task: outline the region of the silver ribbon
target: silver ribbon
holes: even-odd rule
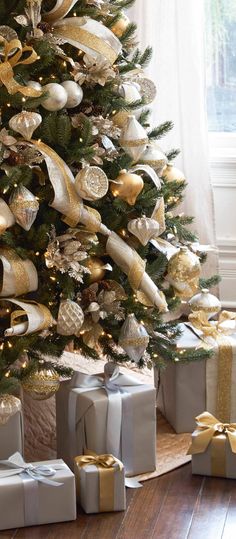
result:
[[[161,183],[162,183],[160,179],[157,175],[155,171],[151,166],[147,165],[137,164],[139,165],[136,165],[129,170],[129,172],[135,172],[139,170],[143,171],[151,178],[157,189],[157,190],[161,189]]]
[[[68,417],[70,436],[70,446],[71,458],[75,457],[78,450],[76,446],[76,426],[77,422],[76,411],[78,395],[86,392],[95,390],[99,388],[103,389],[107,392],[108,400],[107,425],[106,434],[106,452],[112,454],[117,458],[123,461],[125,468],[127,474],[132,470],[132,457],[134,450],[133,446],[134,442],[133,431],[133,419],[131,394],[127,392],[127,387],[143,385],[141,382],[126,374],[121,374],[118,367],[110,362],[105,365],[104,370],[104,376],[88,375],[80,373],[75,374],[71,382],[71,389],[69,397]],[[83,449],[94,449],[92,448],[87,448],[86,437],[85,418],[83,417],[79,419],[83,422]]]
[[[48,478],[55,475],[56,471],[60,469],[65,468],[66,464],[54,464],[54,467],[42,464],[35,465],[25,462],[22,456],[18,451],[7,460],[0,460],[0,467],[7,467],[7,470],[0,469],[0,479],[19,475],[22,480],[24,491],[24,518],[25,526],[29,526],[39,524],[38,514],[39,516],[38,495],[38,482],[40,482],[50,486],[57,487],[61,486],[64,484]]]

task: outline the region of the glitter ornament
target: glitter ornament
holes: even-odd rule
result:
[[[134,219],[129,222],[127,227],[129,232],[130,232],[139,239],[140,243],[144,246],[152,239],[156,237],[158,234],[160,228],[159,223],[155,220],[151,218],[146,218],[148,217],[144,216],[140,218]]]
[[[10,128],[16,132],[20,133],[26,140],[30,140],[34,132],[41,123],[42,119],[41,115],[37,113],[28,111],[23,111],[13,116],[10,120],[9,123]]]
[[[134,314],[127,315],[127,318],[122,326],[119,338],[119,344],[127,354],[130,359],[138,363],[142,357],[148,345],[149,341],[149,336],[143,324],[139,323],[136,318]]]
[[[81,102],[83,98],[83,91],[80,85],[73,81],[67,80],[69,81],[64,81],[61,85],[65,90],[67,94],[67,100],[65,106],[65,107],[69,109],[78,106]]]
[[[56,111],[60,110],[66,106],[66,103],[68,98],[67,93],[65,89],[62,85],[55,83],[50,83],[44,86],[43,85],[43,90],[49,94],[49,95],[42,103],[43,108],[44,108],[49,111]]]
[[[148,141],[148,137],[146,131],[142,126],[136,119],[134,115],[129,115],[126,122],[125,126],[122,131],[119,141],[120,146],[124,149],[127,154],[131,156],[134,162],[137,162],[142,154]]]
[[[74,335],[78,333],[84,321],[84,314],[80,306],[75,302],[71,300],[67,299],[61,301],[59,308],[57,323],[57,333],[61,335]]]
[[[4,394],[0,395],[0,425],[2,425],[6,424],[9,419],[14,415],[21,410],[21,403],[20,399],[12,395],[8,394]]]
[[[192,296],[192,294],[196,293],[199,286],[199,280],[201,269],[200,262],[198,256],[191,252],[186,246],[180,248],[180,250],[171,257],[168,264],[168,271],[167,278],[171,285],[175,288],[177,295],[184,299],[188,298]]]
[[[137,174],[131,173],[124,169],[125,170],[121,170],[118,176],[115,181],[110,182],[110,189],[114,197],[118,197],[126,202],[131,206],[135,205],[137,197],[141,192],[143,188],[144,184],[142,177]]]
[[[24,230],[29,231],[36,218],[39,207],[39,204],[35,196],[24,186],[21,183],[13,192],[10,198],[9,205],[10,209],[15,217],[16,221]]]
[[[97,200],[105,196],[108,190],[109,186],[108,178],[105,173],[101,168],[94,166],[87,166],[82,169],[77,175],[75,179],[75,187],[77,192],[80,197],[86,200],[92,201]]]
[[[219,300],[215,295],[211,294],[210,294],[208,289],[202,289],[200,293],[195,295],[190,299],[188,303],[190,307],[191,311],[195,312],[196,311],[201,311],[205,313],[206,313],[208,319],[209,319],[218,313],[221,309],[221,304]]]
[[[149,143],[145,148],[141,156],[140,157],[139,162],[152,167],[158,173],[156,174],[160,174],[163,168],[167,163],[167,159],[161,148],[154,143]]]
[[[58,373],[52,368],[44,367],[43,365],[38,367],[37,371],[34,371],[24,378],[22,382],[22,386],[25,392],[30,395],[32,399],[37,400],[45,400],[51,397],[58,391],[60,384],[60,377]]]

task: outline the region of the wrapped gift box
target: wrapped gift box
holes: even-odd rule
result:
[[[205,412],[196,418],[200,427],[193,432],[192,439],[192,444],[188,452],[192,455],[192,473],[201,475],[221,477],[232,478],[236,478],[236,442],[230,438],[230,435],[227,431],[227,427],[222,424],[212,415]],[[232,425],[234,433],[234,439],[236,436],[236,427]],[[205,437],[202,442],[201,436]]]
[[[80,504],[86,513],[92,513],[116,511],[122,511],[126,509],[125,474],[123,463],[111,455],[103,455],[99,456],[86,458],[80,457],[75,457],[75,472],[77,487],[78,497]],[[91,460],[86,464],[86,460]]]
[[[188,363],[177,362],[168,364],[160,373],[155,368],[155,379],[156,387],[159,387],[157,398],[157,405],[158,407],[177,433],[186,432],[192,432],[195,427],[195,423],[194,418],[201,413],[202,410],[207,409],[210,413],[217,414],[218,361],[218,346],[216,342],[213,347],[214,353],[208,360],[201,360]],[[186,349],[199,347],[202,341],[184,324],[180,324],[181,328],[183,332],[181,337],[178,341],[178,348],[182,348]],[[236,421],[236,361],[232,361],[231,383],[228,389],[230,397],[230,414],[229,421]],[[232,347],[233,359],[236,359],[236,333],[227,337],[228,341]]]
[[[20,464],[14,468],[4,466],[0,462],[0,529],[2,530],[42,524],[52,523],[75,520],[76,518],[75,476],[62,460],[54,460],[44,462],[34,463],[32,465]],[[58,482],[58,486],[43,483],[30,475],[26,470],[30,466],[36,468],[36,475],[41,473],[45,466],[49,467],[53,474],[44,477],[52,482]],[[21,455],[16,453],[9,460],[21,463]]]
[[[136,379],[125,374],[118,374],[116,381],[118,390],[109,390],[104,384],[104,379],[100,376],[89,376],[77,372],[71,382],[62,382],[56,396],[57,422],[57,438],[58,456],[64,459],[73,468],[73,460],[75,456],[84,454],[85,450],[91,450],[98,454],[110,453],[122,461],[125,467],[126,475],[136,475],[155,470],[156,464],[156,418],[155,401],[156,395],[155,388],[150,385],[142,384]]]
[[[5,424],[0,424],[0,459],[7,459],[11,455],[17,451],[23,454],[24,443],[23,422],[22,411],[18,411],[12,416],[8,420]]]

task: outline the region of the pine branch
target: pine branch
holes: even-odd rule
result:
[[[180,151],[179,149],[171,149],[170,151],[166,153],[166,156],[169,162],[171,162],[173,160],[179,155]]]
[[[172,130],[173,126],[173,122],[169,121],[168,121],[151,130],[148,134],[148,138],[151,139],[159,139],[166,135],[168,132]]]

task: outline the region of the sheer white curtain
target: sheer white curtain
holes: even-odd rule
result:
[[[170,119],[174,122],[174,130],[160,142],[164,150],[173,148],[181,148],[181,154],[174,163],[184,171],[188,182],[184,206],[185,213],[195,216],[194,228],[197,232],[201,243],[215,244],[213,200],[209,170],[205,88],[204,28],[204,0],[136,0],[136,4],[129,11],[130,18],[138,23],[138,34],[142,47],[148,44],[152,45],[154,52],[152,61],[148,70],[149,75],[157,84],[158,93],[153,112],[153,123],[157,124]],[[216,262],[211,255],[211,271],[216,271]]]

